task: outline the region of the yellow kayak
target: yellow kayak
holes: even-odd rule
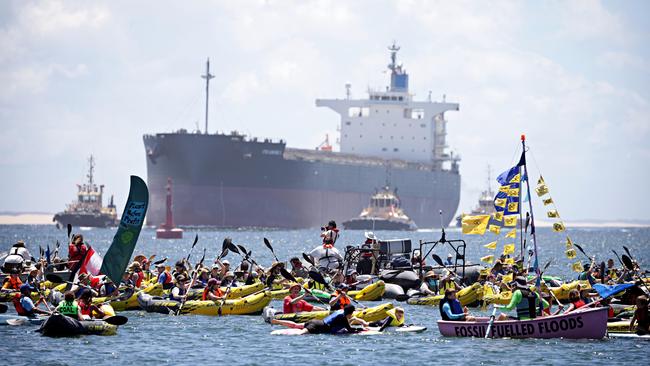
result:
[[[388,316],[386,312],[394,308],[393,303],[385,303],[377,306],[364,309],[359,309],[354,312],[354,316],[368,322],[372,322],[382,320]],[[284,314],[278,314],[274,315],[274,319],[289,320],[298,323],[304,323],[313,319],[323,319],[329,315],[330,311],[313,311],[311,312],[304,312]]]
[[[253,284],[237,287],[231,287],[230,291],[228,294],[227,299],[235,299],[247,296],[260,291],[264,288],[264,283],[258,282]],[[187,295],[188,300],[201,300],[203,293],[203,289],[191,289]],[[224,293],[226,293],[227,287],[220,287],[220,290]],[[164,290],[163,294],[168,295],[171,290]],[[157,294],[151,294],[155,296],[160,296]]]
[[[381,280],[369,285],[363,289],[359,290],[349,291],[348,295],[358,301],[376,301],[380,300],[383,295],[385,291],[385,282]]]
[[[457,297],[463,306],[468,306],[477,305],[479,301],[483,296],[483,286],[478,283],[475,283],[470,286],[466,287],[462,289],[457,292]],[[431,296],[422,297],[416,298],[409,298],[407,301],[408,304],[415,305],[426,305],[433,306],[439,304],[444,295],[433,295]]]
[[[115,311],[140,310],[140,306],[138,303],[137,296],[138,292],[135,292],[131,296],[126,299],[113,298],[109,297],[99,297],[93,298],[93,304],[107,303],[111,305]],[[163,289],[161,284],[156,283],[147,287],[139,292],[142,292],[154,296],[158,296],[162,295]]]
[[[263,308],[269,304],[271,300],[271,295],[270,291],[264,291],[259,293],[250,295],[242,298],[226,300],[221,307],[221,301],[208,301],[192,300],[186,301],[180,311],[180,315],[188,315],[186,314],[215,316],[224,315],[241,315],[258,314],[262,312]],[[141,307],[148,312],[156,312],[166,314],[176,314],[181,303],[177,301],[157,298],[147,294],[141,293],[138,296],[138,301]]]
[[[577,289],[579,285],[581,289],[592,289],[588,281],[583,281],[577,280],[572,282],[563,284],[559,287],[551,287],[550,289],[560,301],[569,299],[569,292],[574,289]]]
[[[607,331],[610,332],[627,333],[631,333],[630,329],[629,328],[631,320],[622,320],[620,321],[612,322],[608,322],[607,325]]]

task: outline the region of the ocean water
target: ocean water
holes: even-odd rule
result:
[[[129,317],[129,323],[120,327],[116,336],[87,336],[75,338],[55,339],[40,336],[33,327],[0,327],[0,352],[6,365],[107,365],[146,364],[195,365],[212,364],[235,365],[284,365],[297,362],[311,365],[428,364],[432,363],[490,365],[521,363],[541,364],[606,365],[648,361],[650,342],[625,339],[584,340],[500,339],[446,338],[439,334],[436,323],[440,317],[437,307],[417,306],[400,303],[406,310],[407,322],[428,327],[427,331],[417,334],[386,333],[372,336],[356,335],[339,336],[323,335],[291,336],[270,336],[270,331],[277,328],[263,322],[261,316],[233,316],[219,317],[187,316],[175,317],[136,311],[120,313]],[[199,242],[191,256],[196,261],[206,248],[206,261],[218,256],[224,238],[229,237],[253,251],[253,256],[261,265],[270,265],[273,256],[263,243],[264,236],[270,240],[281,261],[309,250],[319,243],[318,230],[238,230],[234,231],[204,230],[187,230],[183,240],[154,240],[154,229],[143,229],[134,254],[157,255],[158,259],[167,257],[174,261],[188,254],[195,233],[199,235]],[[567,231],[571,238],[599,261],[614,257],[612,249],[623,255],[625,245],[645,270],[650,264],[650,228],[580,228]],[[17,240],[25,240],[30,251],[37,256],[39,245],[53,247],[56,240],[65,243],[67,233],[52,226],[20,226],[0,226],[0,252],[5,252]],[[541,263],[554,259],[547,273],[573,279],[576,275],[570,268],[570,261],[564,257],[566,235],[541,227],[538,231],[538,245]],[[494,253],[481,246],[495,239],[490,232],[484,236],[462,236],[456,228],[447,231],[447,239],[463,238],[467,243],[467,259],[477,263],[480,257]],[[82,230],[86,240],[101,253],[105,253],[115,232],[110,229]],[[420,240],[431,241],[440,238],[440,230],[414,233],[378,232],[379,238],[411,238],[414,245]],[[337,246],[357,245],[363,241],[362,231],[343,231]],[[233,264],[241,260],[232,253],[227,256]],[[444,258],[448,250],[435,251]],[[500,238],[497,253],[506,241]],[[281,307],[281,301],[273,301],[272,306]],[[576,260],[586,259],[579,252]],[[472,309],[473,313],[482,314],[478,309]],[[368,307],[379,303],[367,302]]]

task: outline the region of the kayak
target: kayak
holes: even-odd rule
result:
[[[609,310],[605,307],[601,307],[569,312],[571,313],[526,320],[517,320],[495,321],[491,331],[491,336],[495,338],[556,338],[579,339],[600,339],[606,336],[607,330],[607,315]],[[438,325],[441,335],[451,337],[474,337],[483,338],[486,334],[490,318],[482,317],[472,321],[452,321],[438,320]]]
[[[331,294],[328,292],[316,289],[312,289],[311,291],[314,296],[308,295],[303,299],[309,302],[318,302],[317,298],[324,302],[328,302],[331,298]],[[277,300],[282,300],[289,295],[289,288],[285,289],[272,290],[271,293],[272,299]],[[301,290],[300,295],[304,295],[304,290]]]
[[[157,283],[145,288],[137,293],[133,293],[126,299],[122,298],[98,297],[93,298],[93,304],[98,305],[104,303],[110,304],[115,311],[140,310],[140,306],[138,302],[137,295],[139,293],[143,293],[148,294],[153,296],[157,296],[162,295],[162,285]]]
[[[404,333],[412,333],[410,332],[416,333],[420,333],[427,330],[427,327],[411,325],[409,326],[405,326],[393,328],[395,332]],[[387,328],[390,329],[392,328]]]
[[[313,319],[323,319],[329,315],[331,311],[316,311],[308,312],[290,313],[286,314],[272,311],[264,315],[270,319],[271,317],[275,319],[292,321],[298,323],[303,323]],[[359,309],[355,311],[353,315],[358,318],[368,322],[373,322],[385,319],[388,316],[386,311],[393,309],[394,307],[392,303],[385,303],[377,306],[364,309]]]
[[[18,315],[14,315],[0,314],[0,326],[9,325],[39,325],[43,323],[46,318],[44,317],[40,317],[32,318]]]
[[[358,301],[380,301],[385,291],[385,282],[381,280],[367,286],[361,290],[357,290],[349,291],[348,295]]]
[[[650,340],[650,334],[642,335],[638,335],[634,333],[624,333],[612,332],[608,332],[608,337],[611,338],[624,338],[635,339],[646,340]]]
[[[64,337],[84,335],[94,334],[95,335],[115,335],[117,332],[117,326],[109,324],[102,320],[91,320],[79,321],[63,315],[55,314],[49,317],[43,322],[38,330],[43,336],[58,337]]]
[[[309,335],[310,333],[304,331],[304,329],[287,328],[283,329],[279,329],[271,331],[270,335]],[[343,333],[331,334],[334,335],[372,335],[383,334],[379,331],[374,329],[367,330],[363,330],[359,332],[350,334],[348,333]]]
[[[483,286],[478,283],[474,283],[473,285],[466,287],[462,289],[457,292],[457,297],[463,306],[473,306],[477,305],[482,297],[483,291]],[[413,305],[425,305],[434,306],[439,304],[444,295],[431,295],[433,296],[419,297],[415,297],[407,299],[407,303]]]
[[[495,295],[494,293],[488,294],[483,296],[483,301],[486,305],[488,304],[492,304],[507,305],[510,303],[512,296],[512,292],[510,291],[503,291]]]
[[[577,289],[579,285],[581,289],[592,289],[588,281],[577,280],[572,282],[563,284],[558,287],[551,287],[550,289],[560,301],[569,299],[569,292],[574,289]]]
[[[221,301],[210,301],[190,300],[186,301],[181,310],[179,315],[207,315],[211,316],[228,315],[249,315],[261,313],[262,309],[270,303],[271,299],[270,291],[266,291],[254,294],[242,298],[226,300],[221,307]],[[139,293],[137,297],[140,307],[148,312],[155,312],[165,314],[176,314],[180,306],[180,302],[172,300],[167,300],[144,293]]]
[[[609,332],[626,333],[632,333],[629,328],[631,320],[620,320],[622,321],[608,322],[607,325],[607,331]]]
[[[247,296],[263,289],[265,284],[258,282],[253,284],[237,287],[231,287],[227,297],[227,299],[235,299]],[[188,300],[201,300],[203,293],[203,288],[198,289],[191,289],[188,293]],[[155,296],[169,295],[171,290],[166,290],[161,294],[151,294]],[[220,290],[225,294],[227,290],[227,287],[220,287]]]

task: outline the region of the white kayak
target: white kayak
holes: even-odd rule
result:
[[[609,338],[620,338],[637,339],[650,340],[650,334],[644,335],[638,335],[634,333],[623,333],[609,332],[608,335]]]
[[[408,326],[405,326],[394,328],[395,332],[403,332],[407,333],[410,332],[419,333],[427,330],[427,328],[422,326],[419,326],[412,325]]]
[[[281,329],[274,330],[269,334],[274,335],[307,335],[311,333],[306,332],[302,329],[290,328],[285,328]],[[351,334],[352,335],[374,335],[381,334],[383,333],[375,329],[371,329]],[[346,333],[334,334],[337,335],[349,335]]]

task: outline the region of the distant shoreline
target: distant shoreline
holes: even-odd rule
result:
[[[54,215],[50,213],[10,213],[4,212],[0,214],[0,225],[29,225],[50,224],[54,224],[52,220]]]

